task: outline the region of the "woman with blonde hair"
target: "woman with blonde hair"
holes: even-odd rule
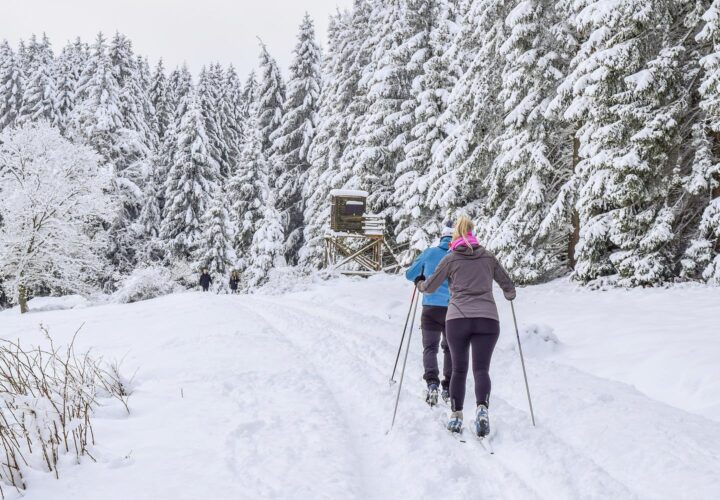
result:
[[[433,273],[426,281],[420,280],[417,288],[424,293],[432,293],[448,279],[451,296],[446,319],[446,335],[451,353],[453,369],[450,384],[451,415],[447,427],[453,433],[462,431],[463,410],[470,349],[472,349],[472,367],[475,383],[476,408],[475,431],[479,437],[486,437],[490,431],[488,409],[491,386],[489,367],[493,351],[499,336],[498,314],[492,291],[493,280],[499,284],[507,300],[513,300],[516,294],[513,282],[494,256],[479,244],[473,233],[474,226],[469,218],[462,216],[456,222],[449,254],[443,258]]]

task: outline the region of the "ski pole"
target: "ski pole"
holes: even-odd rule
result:
[[[533,409],[528,382],[524,360],[521,344],[516,316],[514,308],[514,302],[510,301],[515,326],[519,352],[521,361],[524,378],[528,400],[531,417],[533,426],[536,426]]]
[[[391,384],[395,383],[394,378],[400,355],[406,332],[411,313],[416,296],[417,290],[417,285],[414,286],[413,292],[409,309],[407,315],[405,324],[403,330],[400,343],[397,354],[393,370],[389,382]]]
[[[411,344],[411,341],[418,304],[419,302],[419,293],[418,296],[418,300],[416,300],[413,310],[412,319],[408,336],[408,340],[400,379],[398,386],[398,390],[391,425],[388,433],[392,430],[396,417],[399,402],[400,394],[403,382],[406,365]]]

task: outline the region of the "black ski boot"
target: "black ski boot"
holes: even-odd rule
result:
[[[484,438],[489,434],[490,430],[488,407],[484,404],[478,404],[476,411],[475,429],[477,437]]]
[[[438,389],[438,385],[433,383],[434,384],[429,384],[426,393],[426,402],[429,406],[433,407],[437,405],[439,396]]]
[[[443,387],[441,393],[441,397],[443,401],[447,404],[449,403],[450,399],[449,389],[447,387]]]

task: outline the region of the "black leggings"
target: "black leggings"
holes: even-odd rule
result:
[[[453,411],[462,411],[464,402],[469,359],[469,350],[472,345],[472,366],[475,384],[476,403],[488,404],[491,390],[491,384],[489,373],[491,357],[499,336],[499,324],[497,320],[486,318],[461,318],[448,320],[446,324],[446,335],[452,358],[452,375],[450,385],[451,406]]]

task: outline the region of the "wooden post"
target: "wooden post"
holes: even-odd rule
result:
[[[714,156],[716,161],[720,159],[720,132],[714,130],[713,135],[713,150]],[[720,174],[715,173],[713,177],[717,185],[712,189],[711,194],[711,200],[713,200],[720,197]],[[718,237],[715,242],[715,246],[714,247],[716,252],[720,252],[720,237]]]
[[[328,251],[329,241],[327,237],[326,236],[324,240],[323,257],[323,268],[328,268]]]
[[[20,284],[18,288],[18,301],[20,306],[20,310],[21,314],[28,313],[27,298],[27,291],[24,285]]]
[[[385,242],[384,236],[378,240],[378,251],[379,255],[378,260],[378,269],[380,272],[383,268],[384,250],[384,240]]]
[[[570,234],[568,245],[568,264],[571,269],[575,269],[576,264],[576,260],[575,253],[577,244],[579,241],[580,229],[580,225],[579,214],[576,209],[573,208],[571,215],[572,232]]]
[[[575,254],[577,243],[579,242],[580,230],[580,221],[579,214],[575,208],[573,207],[571,214],[571,221],[572,229],[569,236],[567,254],[568,263],[570,268],[574,269],[576,265],[576,259]],[[580,153],[579,155],[580,142],[578,137],[574,134],[573,139],[573,173],[580,161]]]

